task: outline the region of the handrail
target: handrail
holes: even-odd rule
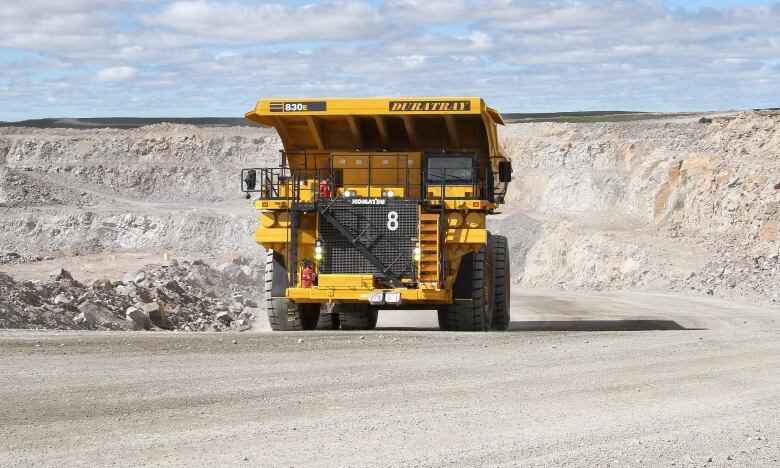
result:
[[[395,198],[415,200],[448,200],[459,199],[492,200],[494,196],[491,192],[493,172],[491,168],[448,168],[426,169],[395,167],[389,168],[349,168],[349,175],[356,182],[345,181],[344,170],[325,168],[292,170],[286,167],[252,168],[241,169],[242,191],[246,193],[260,193],[259,199],[282,200],[305,203],[309,200],[315,202],[320,199],[320,183],[328,180],[330,196],[326,198],[344,197],[344,190],[363,192],[363,197],[372,198],[383,198],[382,193],[385,189],[404,192],[395,194]],[[252,170],[256,171],[258,183],[253,187],[247,187],[246,176]],[[429,195],[431,187],[439,192]],[[393,171],[395,176],[388,175],[386,171]],[[471,172],[466,177],[464,171]]]

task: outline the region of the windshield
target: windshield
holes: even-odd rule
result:
[[[439,183],[443,182],[449,184],[465,183],[470,184],[473,182],[475,173],[474,166],[475,162],[473,156],[467,156],[427,157],[427,181],[430,183]]]

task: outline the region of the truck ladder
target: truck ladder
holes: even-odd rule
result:
[[[440,215],[435,213],[420,213],[420,220],[419,230],[421,255],[420,256],[419,279],[420,284],[426,287],[437,286],[439,279],[439,225]]]

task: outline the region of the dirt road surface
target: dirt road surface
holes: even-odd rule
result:
[[[778,312],[723,301],[634,293],[591,294],[518,291],[513,298],[516,318],[511,332],[482,334],[432,332],[399,328],[407,316],[382,315],[382,328],[372,332],[258,333],[116,333],[0,331],[0,465],[276,465],[516,465],[777,466],[780,461],[780,330],[774,318]],[[424,313],[416,324],[423,328],[436,324]]]

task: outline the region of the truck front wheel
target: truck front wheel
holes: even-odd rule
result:
[[[265,298],[268,317],[271,329],[275,331],[290,331],[313,330],[317,327],[320,311],[320,304],[297,304],[292,301],[280,297],[286,295],[286,290],[289,285],[289,279],[284,262],[284,257],[272,250],[268,250],[265,271]]]
[[[486,331],[490,330],[503,331],[508,328],[510,321],[510,265],[507,240],[505,236],[489,235],[487,246],[479,251],[471,253],[463,257],[454,288],[454,303],[438,309],[439,326],[442,330],[455,331]]]
[[[497,235],[491,236],[494,242],[492,244],[493,248],[492,252],[493,262],[493,311],[491,329],[498,331],[503,331],[507,330],[511,319],[510,312],[511,299],[510,288],[511,277],[507,238],[504,236]]]

